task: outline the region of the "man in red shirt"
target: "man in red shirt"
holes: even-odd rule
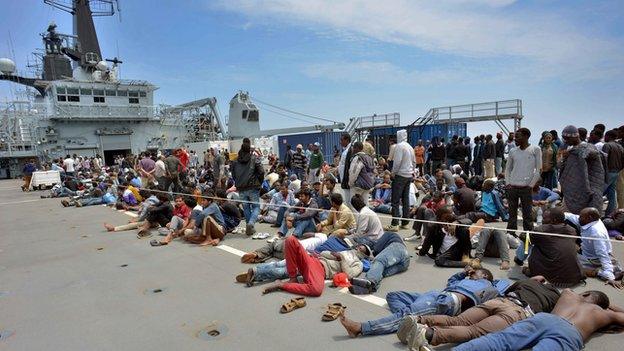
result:
[[[179,194],[175,196],[175,201],[173,211],[173,216],[170,222],[166,224],[166,228],[160,228],[163,230],[162,234],[166,233],[166,237],[161,241],[159,242],[155,240],[150,244],[153,246],[157,246],[166,245],[172,240],[176,237],[176,233],[179,233],[185,226],[188,222],[191,214],[191,208],[186,204],[182,195]],[[191,197],[191,201],[194,202],[194,201]]]

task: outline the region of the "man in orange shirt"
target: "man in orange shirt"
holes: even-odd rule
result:
[[[414,150],[416,162],[416,166],[419,170],[419,174],[421,177],[424,173],[425,153],[425,148],[423,144],[422,140],[418,140],[417,146],[414,147]]]

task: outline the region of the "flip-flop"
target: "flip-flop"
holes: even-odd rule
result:
[[[150,245],[154,247],[160,246],[164,246],[168,244],[169,243],[163,242],[161,242],[155,239],[154,239],[150,241]]]
[[[335,320],[344,313],[344,311],[347,307],[339,303],[328,304],[327,308],[322,317],[322,321],[333,321]]]
[[[282,305],[280,309],[280,313],[288,313],[293,311],[293,310],[301,308],[306,306],[307,305],[306,301],[304,297],[297,297],[299,298],[294,298],[292,299],[288,302]]]

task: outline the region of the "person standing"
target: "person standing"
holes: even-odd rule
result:
[[[306,157],[303,152],[302,145],[298,144],[296,148],[296,152],[292,156],[292,170],[299,180],[304,180],[304,170],[306,162]]]
[[[542,178],[544,187],[545,187],[551,190],[557,188],[557,161],[558,148],[554,142],[552,134],[546,132],[543,136],[543,142],[541,146],[542,154],[542,171],[541,178]]]
[[[324,162],[324,158],[320,150],[320,142],[315,142],[312,147],[312,153],[310,154],[308,168],[308,176],[307,181],[312,184],[319,180],[320,172],[320,168]]]
[[[477,135],[474,139],[473,158],[473,169],[474,175],[479,175],[480,177],[483,173],[483,146],[479,137]]]
[[[485,179],[495,178],[495,165],[496,151],[496,147],[492,139],[492,135],[488,134],[485,138],[485,145],[483,153],[484,163]]]
[[[506,169],[505,173],[506,177],[506,187],[509,206],[509,218],[507,229],[517,229],[517,219],[518,201],[521,205],[523,218],[523,229],[528,231],[533,229],[532,215],[532,189],[539,180],[541,174],[542,156],[540,148],[529,144],[530,132],[527,128],[520,128],[515,135],[517,147],[511,150],[507,159]]]
[[[222,186],[221,184],[222,182],[222,177],[224,173],[224,167],[225,161],[224,156],[223,156],[221,151],[217,150],[216,151],[215,150],[216,154],[214,161],[213,167],[213,171],[215,186],[216,187],[218,188]]]
[[[608,205],[606,210],[606,214],[609,215],[618,207],[617,204],[616,187],[620,171],[624,168],[624,148],[616,142],[617,136],[617,132],[614,130],[610,130],[605,133],[605,141],[602,147],[602,152],[606,154],[607,162],[607,182],[605,190],[605,194],[608,200]]]
[[[619,172],[619,175],[617,183],[617,194],[618,208],[624,208],[624,169]],[[618,134],[619,144],[623,146],[624,148],[624,126],[620,126],[618,129]]]
[[[264,170],[259,160],[251,152],[251,144],[249,138],[244,138],[240,149],[238,153],[238,157],[232,168],[232,176],[241,201],[245,201],[243,204],[243,210],[246,222],[246,233],[249,237],[255,233],[255,224],[260,211],[259,198],[259,192],[260,186],[264,178]]]
[[[355,142],[352,146],[354,155],[352,158],[349,170],[349,186],[351,190],[351,196],[359,194],[366,203],[368,203],[370,196],[370,190],[375,186],[374,171],[375,166],[372,157],[363,151],[364,146],[362,142]]]
[[[65,169],[65,173],[67,177],[72,177],[74,176],[75,168],[75,162],[73,158],[69,155],[67,155],[63,162],[63,166]]]
[[[496,135],[497,140],[495,144],[495,156],[496,154],[495,163],[495,175],[498,176],[502,171],[502,167],[505,151],[505,144],[502,139],[503,135],[499,131]]]
[[[446,150],[444,146],[444,140],[434,137],[432,140],[431,152],[432,166],[429,174],[434,174],[441,166],[443,164],[446,157]]]
[[[349,173],[352,155],[351,140],[351,136],[347,133],[343,133],[340,139],[340,143],[343,149],[338,166],[338,170],[339,174],[341,187],[343,191],[344,198],[344,202],[350,207],[351,191],[349,185]]]
[[[567,211],[575,214],[579,214],[581,210],[587,207],[592,207],[598,209],[602,214],[603,202],[603,194],[605,187],[605,172],[602,162],[600,152],[591,143],[581,143],[579,136],[578,130],[575,126],[569,125],[563,129],[562,135],[568,148],[566,150],[560,151],[561,157],[559,164],[560,175],[559,180],[564,200],[564,206]]]
[[[36,170],[37,168],[34,159],[29,159],[23,168],[23,174],[24,184],[20,187],[24,191],[29,191],[32,177],[32,175]]]
[[[391,202],[392,206],[392,214],[393,218],[390,226],[385,229],[388,231],[398,231],[399,219],[399,206],[401,206],[402,212],[401,219],[402,217],[401,226],[407,228],[410,209],[409,201],[410,193],[410,185],[413,178],[415,160],[415,156],[412,148],[407,141],[407,131],[402,129],[397,131],[397,142],[394,154],[394,161],[391,173],[393,177],[392,186]]]
[[[419,171],[419,176],[423,176],[424,174],[425,152],[425,148],[423,144],[422,140],[418,140],[417,146],[414,147],[414,151],[416,163],[416,166]]]
[[[155,170],[155,163],[150,157],[150,153],[144,153],[141,159],[138,164],[138,170],[141,178],[141,182],[143,186],[147,187],[149,181],[153,181],[154,177]]]

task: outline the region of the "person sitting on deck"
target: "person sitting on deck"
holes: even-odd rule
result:
[[[331,208],[328,218],[322,221],[315,227],[318,232],[323,232],[327,234],[332,234],[341,229],[349,230],[355,226],[355,218],[350,208],[343,203],[343,198],[341,194],[333,194],[330,196]]]
[[[303,236],[304,233],[309,232],[316,232],[316,222],[318,218],[319,211],[316,202],[311,198],[311,194],[309,190],[301,190],[298,194],[299,202],[294,207],[289,209],[278,232],[278,236],[287,236],[290,229],[293,229],[293,235],[299,238]]]
[[[437,221],[448,223],[439,225],[434,230],[428,233],[418,254],[422,257],[426,255],[435,260],[435,265],[443,267],[464,267],[470,262],[469,255],[472,248],[468,229],[465,225],[473,224],[468,219],[462,219],[457,222],[450,205],[439,209],[436,214]],[[428,251],[432,248],[431,255]],[[459,226],[455,224],[463,224]]]
[[[500,218],[504,221],[508,220],[509,216],[507,211],[503,205],[501,194],[495,189],[495,182],[490,179],[483,181],[481,197],[481,203],[479,211],[466,213],[465,217],[469,219],[473,222],[475,222],[480,219],[483,219],[487,222],[494,222]]]
[[[225,222],[221,211],[215,199],[215,192],[209,189],[202,195],[201,202],[203,210],[195,219],[195,228],[192,232],[188,229],[185,233],[185,240],[203,246],[217,246],[224,237],[225,233],[224,226]]]
[[[436,215],[436,211],[440,208],[444,207],[446,204],[443,193],[439,191],[434,191],[432,196],[427,201],[427,198],[423,199],[423,203],[417,208],[412,209],[410,212],[410,217],[417,219],[413,223],[412,227],[414,230],[414,234],[406,238],[405,241],[413,241],[421,239],[423,236],[427,236],[429,232],[436,228],[436,224],[427,221],[435,221]],[[422,229],[424,233],[420,233]]]
[[[163,240],[155,242],[155,241],[149,242],[153,246],[160,246],[169,244],[174,239],[183,235],[185,229],[190,229],[194,227],[194,219],[202,210],[201,206],[198,206],[193,196],[187,196],[177,195],[175,198],[175,203],[172,220],[167,224],[165,230],[167,234]],[[182,205],[179,204],[180,199],[182,199]]]

